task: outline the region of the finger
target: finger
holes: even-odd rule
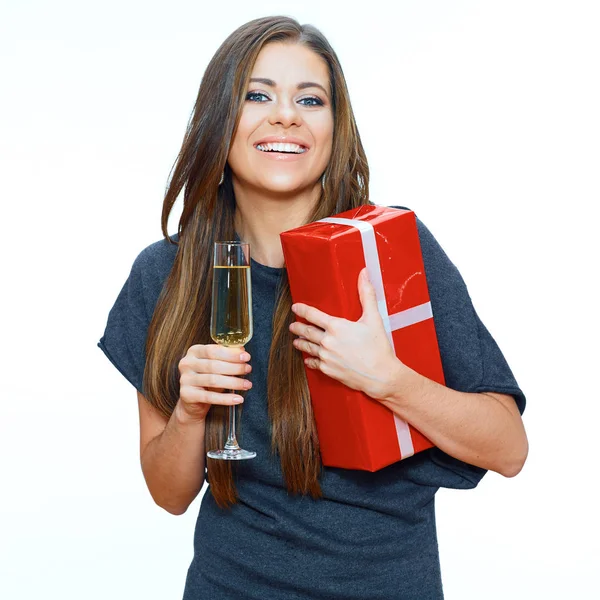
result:
[[[251,365],[245,362],[230,362],[212,359],[196,359],[192,369],[197,373],[214,373],[224,375],[244,375],[250,373],[252,369]]]
[[[336,371],[326,360],[322,360],[318,358],[314,357],[309,357],[304,360],[306,366],[311,369],[318,370],[329,377],[340,380],[336,375]],[[346,385],[350,385],[347,382]]]
[[[223,393],[197,388],[189,388],[186,390],[185,401],[186,404],[193,404],[200,403],[222,405],[232,405],[243,403],[244,399],[242,396],[230,393]]]
[[[207,345],[208,351],[208,358],[230,362],[244,362],[250,360],[251,356],[245,351],[244,347],[229,347],[216,344]]]
[[[305,352],[314,356],[319,356],[320,350],[320,346],[309,341],[304,339],[294,339],[293,344],[299,351]]]
[[[317,358],[315,357],[309,357],[304,360],[304,362],[309,368],[314,369],[319,369],[321,361]]]
[[[298,322],[294,322],[289,326],[290,331],[303,338],[318,344],[320,344],[321,341],[326,334],[322,329],[304,323]]]
[[[201,344],[196,344],[189,348],[188,353],[192,355],[196,358],[208,358],[217,360],[221,360],[229,362],[245,362],[249,361],[251,357],[249,353],[246,352],[244,347],[229,347],[216,344],[209,344],[205,345]]]
[[[292,311],[297,315],[316,325],[322,329],[327,330],[328,327],[336,318],[329,315],[315,308],[301,303],[292,305]]]
[[[252,382],[243,378],[211,373],[211,374],[186,372],[180,377],[180,385],[184,385],[207,388],[212,388],[232,390],[249,390],[252,386]]]
[[[377,297],[375,289],[369,280],[367,269],[365,268],[360,271],[358,282],[359,297],[363,311],[362,319],[368,319],[375,315],[379,315]]]

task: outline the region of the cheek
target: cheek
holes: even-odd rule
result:
[[[238,128],[230,146],[228,160],[231,162],[237,162],[243,145],[243,141],[244,133],[242,128],[238,126]]]
[[[314,130],[316,135],[318,138],[318,142],[323,154],[329,159],[332,150],[333,136],[333,129],[334,131],[333,120],[331,117],[325,117],[316,126]]]
[[[258,125],[257,119],[257,115],[253,114],[252,107],[244,107],[237,129],[230,148],[229,159],[237,162],[246,156],[249,149],[248,141],[252,133]]]

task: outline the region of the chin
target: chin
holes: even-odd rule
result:
[[[267,181],[263,181],[260,185],[267,191],[271,192],[287,193],[299,192],[308,188],[314,187],[319,182],[309,182],[300,179],[280,178],[275,178]]]

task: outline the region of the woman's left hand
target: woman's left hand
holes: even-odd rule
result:
[[[389,341],[378,309],[375,291],[368,279],[366,268],[360,272],[358,280],[358,290],[363,312],[361,318],[355,322],[331,316],[313,307],[299,303],[292,306],[293,313],[312,324],[295,322],[290,325],[290,331],[301,337],[293,342],[296,348],[310,355],[305,361],[306,366],[320,371],[353,389],[361,391],[375,399],[384,400],[391,394],[394,379],[403,365],[397,357]]]

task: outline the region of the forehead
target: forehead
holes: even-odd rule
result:
[[[273,79],[280,87],[290,83],[294,85],[302,81],[314,81],[329,89],[329,74],[327,64],[323,58],[304,45],[296,43],[290,43],[272,42],[263,47],[258,56],[252,71],[252,77],[259,77]]]

